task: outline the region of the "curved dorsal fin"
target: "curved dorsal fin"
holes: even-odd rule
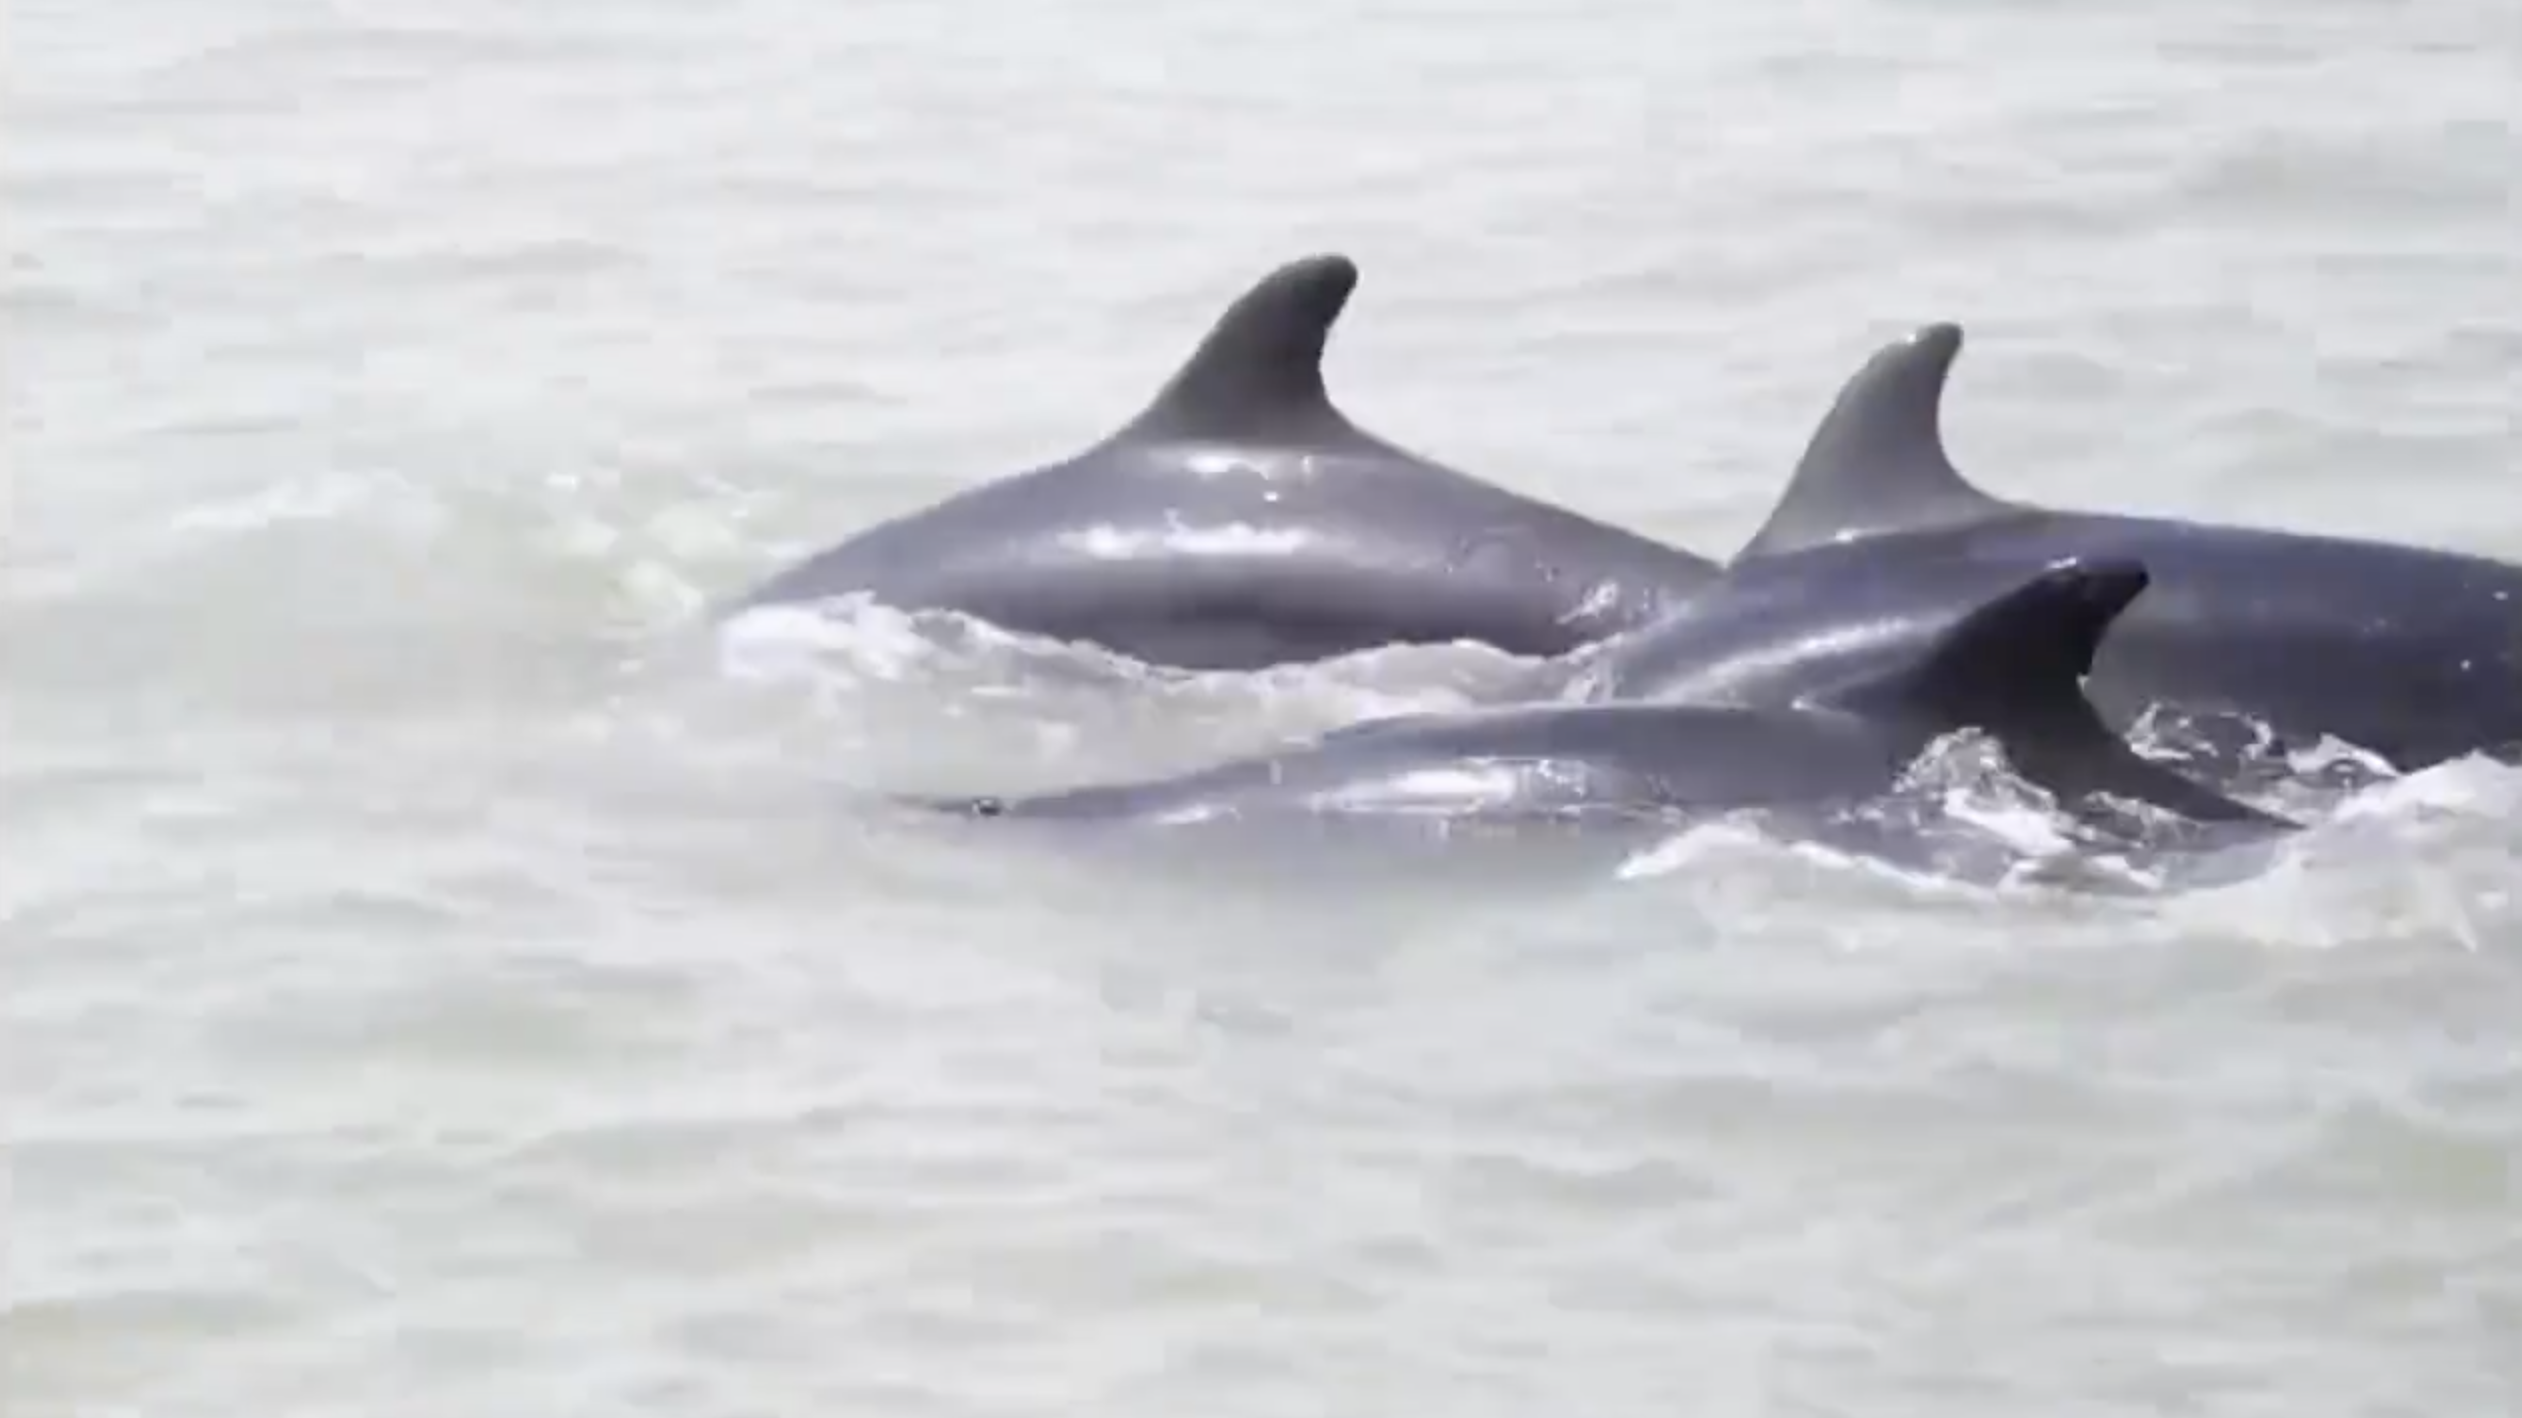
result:
[[[1941,399],[1964,336],[1958,324],[1929,324],[1878,351],[1845,385],[1817,428],[1769,519],[1737,555],[1737,560],[1873,535],[1954,525],[2001,514],[2010,506],[1971,485],[1950,461],[1939,428]]]
[[[2081,688],[2108,629],[2149,583],[2148,570],[2132,558],[2055,564],[1973,608],[1935,638],[1918,661],[1898,674],[1899,690],[1949,728],[1980,727],[1999,735],[2020,724],[2096,716]]]
[[[1321,366],[1329,334],[1358,282],[1358,268],[1348,256],[1323,253],[1290,262],[1269,273],[1226,309],[1185,363],[1126,430],[1134,434],[1163,436],[1281,434],[1347,426],[1328,399]]]
[[[1919,659],[1848,696],[1853,703],[1895,704],[1936,734],[1978,728],[1996,740],[2017,772],[2064,801],[2101,793],[2152,804],[2197,820],[2290,825],[2136,754],[2104,721],[2083,689],[2105,635],[2149,583],[2149,573],[2137,559],[2118,558],[2057,563],[1970,610],[1934,640]]]

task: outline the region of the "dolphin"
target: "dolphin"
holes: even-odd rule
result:
[[[1085,786],[1031,797],[917,798],[915,805],[981,817],[1098,822],[1183,823],[1224,819],[1431,816],[1499,822],[1646,822],[1743,810],[1847,811],[1888,794],[1919,755],[1943,737],[1974,728],[1992,736],[2013,769],[2069,806],[2110,799],[2150,806],[2196,822],[2276,828],[2282,822],[2140,757],[2102,723],[2079,686],[2108,627],[2148,584],[2141,564],[2119,561],[2049,569],[1968,612],[1899,663],[1887,662],[1790,703],[1760,706],[1669,703],[1531,704],[1395,717],[1347,727],[1305,744],[1155,781]]]
[[[1730,564],[1725,580],[1738,589],[1764,585],[1772,600],[1816,605],[1835,598],[1884,654],[1918,642],[1940,623],[1921,601],[1942,594],[1955,611],[2030,569],[2064,560],[2136,559],[2147,567],[2155,588],[2117,624],[2096,660],[2088,692],[2109,722],[2124,729],[2158,705],[2186,713],[2243,717],[2298,745],[2333,736],[2410,771],[2473,753],[2510,757],[2522,744],[2522,567],[2479,556],[2371,541],[2171,519],[2049,509],[1997,497],[1968,482],[1947,454],[1940,429],[1942,396],[1964,338],[1958,324],[1937,322],[1879,350],[1846,384],[1813,435],[1778,505]],[[1632,648],[1628,691],[1616,669],[1592,681],[1597,691],[1758,696],[1760,673],[1692,666],[1680,632],[1661,658]],[[1899,614],[1865,619],[1867,597],[1901,606]]]
[[[1390,444],[1356,426],[1329,399],[1321,369],[1327,341],[1359,278],[1353,260],[1327,253],[1293,261],[1268,274],[1228,308],[1152,402],[1118,430],[1071,459],[978,487],[864,532],[772,577],[732,607],[819,601],[857,592],[900,610],[951,610],[1012,630],[1102,647],[1153,664],[1193,670],[1241,670],[1315,661],[1386,645],[1477,642],[1517,656],[1551,657],[1652,621],[1666,606],[1719,572],[1706,558],[1507,490]]]

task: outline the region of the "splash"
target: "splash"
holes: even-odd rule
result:
[[[968,780],[997,791],[1030,784],[1059,785],[1097,777],[1162,773],[1380,718],[1463,708],[1481,702],[1529,663],[1475,646],[1396,647],[1258,672],[1200,672],[1153,666],[1094,647],[1015,633],[954,612],[896,610],[861,595],[805,606],[762,606],[736,615],[717,631],[717,664],[724,678],[759,694],[795,698],[817,722],[854,747],[861,766],[889,781],[925,787]]]

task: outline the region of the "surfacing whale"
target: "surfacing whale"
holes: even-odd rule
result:
[[[1151,403],[1119,430],[1069,460],[982,486],[869,530],[773,577],[735,607],[816,601],[857,593],[902,610],[953,610],[1011,630],[1102,647],[1155,664],[1195,670],[1235,670],[1314,661],[1381,646],[1473,642],[1520,656],[1551,657],[1650,622],[1669,604],[1717,574],[1706,559],[1447,468],[1359,429],[1328,398],[1321,367],[1327,340],[1359,277],[1348,257],[1321,254],[1279,267],[1232,304]]]
[[[1948,457],[1940,430],[1942,397],[1964,337],[1958,325],[1940,322],[1880,350],[1845,386],[1815,433],[1778,506],[1729,567],[1727,582],[1763,588],[1772,599],[1860,608],[1877,596],[1905,605],[1905,613],[1865,625],[1888,654],[1932,634],[1937,618],[1920,610],[1922,598],[1944,593],[1955,610],[2035,567],[2069,559],[2137,559],[2149,569],[2154,587],[2114,628],[2096,661],[2088,691],[2112,724],[2128,726],[2158,704],[2193,713],[2243,716],[2300,745],[2331,735],[2411,771],[2473,752],[2511,758],[2522,748],[2522,568],[2479,556],[2369,541],[2158,518],[2046,509],[1995,497],[1968,482]],[[1642,691],[1689,695],[1708,689],[1673,671],[1685,654],[1635,681]]]
[[[2138,563],[2121,561],[2051,568],[1968,612],[1913,653],[1784,703],[1759,706],[1652,703],[1531,705],[1387,718],[1336,731],[1308,744],[1153,781],[1087,786],[1029,797],[917,798],[916,805],[990,818],[1174,824],[1264,818],[1438,817],[1490,821],[1656,821],[1749,809],[1845,811],[1893,791],[1905,769],[1936,741],[1970,728],[1991,736],[2015,771],[2075,811],[2114,799],[2205,823],[2268,828],[2287,824],[2140,757],[2103,724],[2079,686],[2107,629],[2148,583]]]

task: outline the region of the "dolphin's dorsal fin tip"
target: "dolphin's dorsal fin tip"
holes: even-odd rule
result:
[[[1322,364],[1329,335],[1360,278],[1356,263],[1344,254],[1324,253],[1288,262],[1269,273],[1231,304],[1131,428],[1140,433],[1246,435],[1338,421],[1324,383]]]
[[[2009,505],[1972,485],[1951,462],[1941,435],[1941,402],[1964,336],[1959,324],[1938,321],[1878,350],[1844,386],[1813,434],[1776,508],[1739,556],[1749,558],[1882,534],[1954,525],[2002,514]]]

